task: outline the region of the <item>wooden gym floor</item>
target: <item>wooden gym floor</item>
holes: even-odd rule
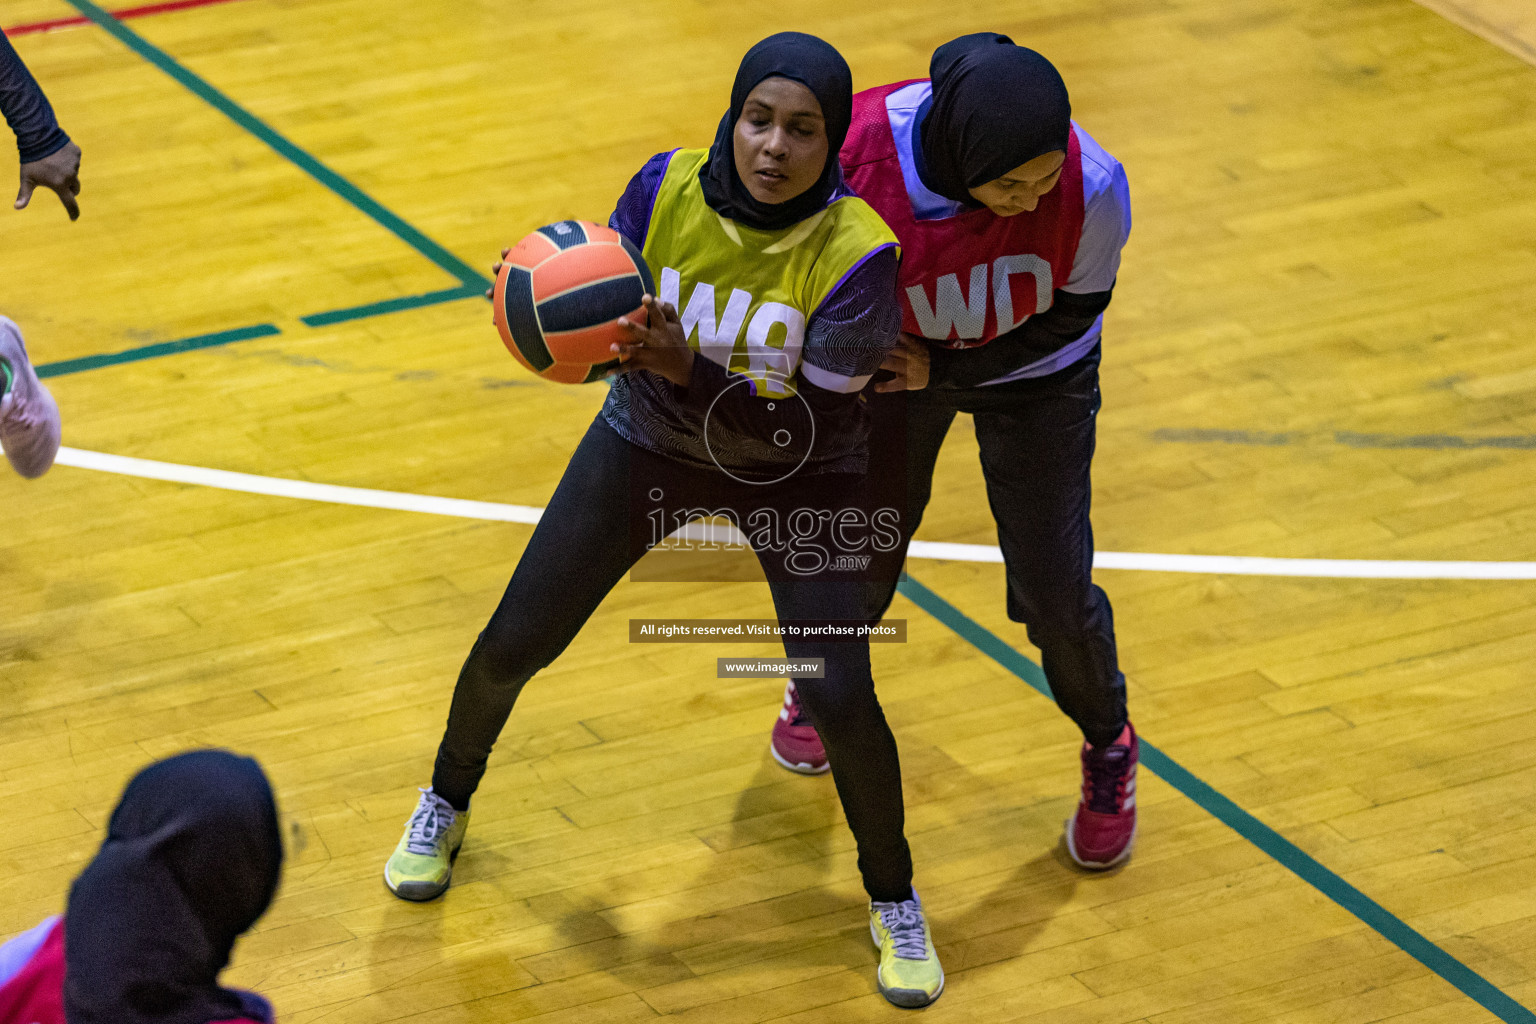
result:
[[[1105,551],[1386,560],[1536,561],[1536,70],[1519,59],[1536,34],[1519,1],[1287,0],[1008,0],[974,3],[240,0],[15,39],[85,156],[82,220],[71,226],[50,195],[0,219],[0,310],[20,321],[62,407],[71,448],[269,477],[541,507],[604,392],[532,380],[501,349],[475,291],[498,246],[561,216],[604,219],[631,172],[653,151],[708,142],[745,46],[782,27],[823,33],[849,56],[859,88],[923,74],[933,46],[963,31],[998,29],[1045,52],[1064,69],[1081,123],[1128,165],[1137,221],[1108,323],[1095,521]],[[412,1021],[850,1021],[900,1017],[875,992],[860,889],[830,780],[791,777],[765,750],[781,684],[715,680],[715,656],[774,653],[769,646],[628,645],[631,616],[766,616],[762,586],[623,583],[559,663],[530,686],[494,757],[451,893],[427,906],[391,899],[378,876],[429,769],[456,670],[516,561],[528,526],[234,492],[63,466],[33,484],[0,474],[0,794],[5,798],[0,937],[58,911],[126,778],[149,759],[195,745],[222,744],[261,758],[304,837],[273,910],[239,947],[229,981],[267,992],[288,1024]],[[1067,867],[1057,839],[1075,798],[1075,729],[987,647],[989,633],[1034,656],[1003,610],[1000,565],[915,559],[908,644],[875,648],[877,680],[902,749],[917,876],[950,980],[934,1019],[1076,1024],[1530,1020],[1536,1001],[1536,671],[1536,582],[1227,575],[1107,570],[1136,721],[1150,743],[1138,853],[1126,870],[1091,878]],[[943,458],[927,540],[995,543],[963,418]],[[85,0],[7,0],[8,27],[77,16]]]

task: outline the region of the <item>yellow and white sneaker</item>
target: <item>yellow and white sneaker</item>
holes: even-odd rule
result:
[[[890,1003],[905,1008],[919,1008],[933,1003],[943,991],[944,975],[931,939],[920,901],[914,889],[912,899],[899,902],[870,902],[870,931],[880,953],[877,981],[881,992]]]
[[[449,886],[453,864],[463,842],[469,816],[469,811],[458,812],[428,787],[423,789],[415,812],[407,823],[405,832],[385,866],[384,877],[387,886],[398,897],[412,901],[430,900],[442,894]]]

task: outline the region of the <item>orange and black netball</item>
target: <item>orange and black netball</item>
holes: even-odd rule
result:
[[[524,366],[544,378],[564,383],[584,383],[601,379],[618,365],[610,346],[630,340],[615,322],[624,315],[645,323],[642,295],[655,294],[653,280],[643,257],[628,240],[614,230],[587,221],[567,220],[541,227],[525,237],[506,255],[493,292],[494,320],[505,346]]]

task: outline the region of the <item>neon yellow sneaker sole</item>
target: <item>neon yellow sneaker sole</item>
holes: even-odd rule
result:
[[[449,888],[454,862],[464,841],[469,815],[468,811],[455,813],[428,791],[423,793],[422,800],[384,869],[384,879],[387,887],[399,898],[416,902],[433,900]],[[449,812],[452,820],[443,821]]]
[[[871,903],[870,926],[872,938],[880,953],[880,962],[877,972],[877,984],[883,996],[894,1005],[905,1008],[919,1008],[929,1005],[938,999],[944,988],[944,974],[931,939],[919,901],[915,899],[897,904]],[[926,954],[921,958],[900,955],[902,951],[910,953],[919,937]]]

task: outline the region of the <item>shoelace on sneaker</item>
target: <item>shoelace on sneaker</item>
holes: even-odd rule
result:
[[[800,703],[792,681],[786,685],[786,705],[784,709],[784,715],[789,725],[794,726],[810,725],[811,723],[804,709]]]
[[[1102,751],[1092,748],[1084,757],[1085,771],[1084,800],[1089,810],[1100,813],[1117,814],[1121,812],[1122,785],[1130,752],[1128,746],[1116,744]]]
[[[925,926],[919,904],[914,899],[895,903],[877,902],[873,903],[885,928],[889,931],[897,956],[904,959],[924,960],[928,958]]]
[[[427,856],[435,855],[437,841],[452,825],[456,817],[456,812],[451,805],[427,788],[419,789],[423,795],[414,814],[407,823],[409,833],[406,848],[412,854]]]

